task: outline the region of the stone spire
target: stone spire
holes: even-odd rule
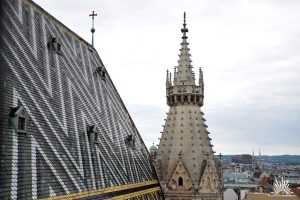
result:
[[[187,39],[186,15],[184,12],[184,22],[181,31],[183,34],[179,57],[178,64],[174,69],[173,82],[169,71],[167,71],[166,84],[166,91],[167,103],[170,107],[163,129],[157,152],[155,163],[155,167],[161,184],[167,199],[210,199],[221,200],[222,186],[221,178],[218,172],[212,144],[202,111],[204,92],[203,73],[200,67],[199,74],[198,86],[195,81],[195,76],[192,68]]]
[[[174,79],[174,85],[195,85],[195,82],[193,74],[191,60],[188,46],[189,44],[187,41],[187,35],[188,29],[186,26],[186,14],[184,11],[184,20],[183,27],[181,30],[182,34],[183,32],[182,40],[179,57],[178,64],[177,68],[176,79]]]
[[[184,19],[183,28],[180,30],[183,34],[178,63],[178,66],[174,66],[174,78],[172,84],[171,78],[167,70],[167,82],[166,87],[167,104],[170,106],[182,104],[195,104],[199,106],[203,106],[203,90],[204,86],[203,81],[203,74],[200,68],[199,73],[199,83],[198,87],[195,83],[195,76],[193,70],[191,58],[191,54],[189,52],[190,49],[188,47],[189,43],[187,41],[187,34],[188,30],[186,22],[186,15],[184,11]]]

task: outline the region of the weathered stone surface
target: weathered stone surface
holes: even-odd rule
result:
[[[170,107],[160,140],[155,161],[155,165],[159,179],[167,199],[191,199],[220,200],[222,197],[222,178],[217,168],[220,168],[215,159],[210,137],[205,123],[204,114],[200,109],[203,104],[204,87],[202,69],[199,70],[199,78],[198,85],[195,84],[195,76],[192,68],[186,33],[189,31],[187,30],[185,20],[181,30],[183,34],[178,64],[174,70],[173,79],[167,71],[166,89],[167,103]]]

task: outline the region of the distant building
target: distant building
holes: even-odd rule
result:
[[[298,199],[300,198],[295,195],[291,195],[281,196],[280,197],[272,195],[273,194],[265,193],[248,193],[246,196],[245,200],[300,200]]]
[[[252,158],[252,170],[255,171],[260,171],[262,170],[261,161],[261,152],[259,148],[259,155],[257,156],[255,156],[254,151],[253,149]]]
[[[158,149],[156,145],[154,145],[154,142],[153,144],[150,148],[149,151],[151,156],[156,157]]]
[[[300,198],[293,192],[293,191],[288,183],[288,181],[286,181],[282,178],[281,180],[276,180],[274,183],[274,190],[273,188],[272,192],[265,192],[265,191],[261,185],[260,187],[260,191],[258,192],[250,192],[245,196],[248,197],[244,199],[249,200],[295,200]],[[266,176],[263,178],[267,178]]]
[[[235,167],[235,173],[242,173],[243,171],[243,169],[241,165],[239,164],[238,163]]]
[[[158,149],[156,145],[154,145],[154,142],[152,146],[151,146],[149,150],[151,162],[153,167],[155,166],[155,160],[157,156],[157,153]]]

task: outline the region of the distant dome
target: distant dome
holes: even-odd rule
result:
[[[153,144],[150,148],[150,154],[152,155],[157,154],[158,147],[157,149],[156,145],[154,145],[154,142]]]
[[[150,150],[157,150],[157,147],[154,145],[150,147]]]

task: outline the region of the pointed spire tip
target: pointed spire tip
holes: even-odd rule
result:
[[[184,36],[183,37],[187,38],[185,34],[187,31],[188,33],[188,29],[186,27],[186,12],[184,12],[184,19],[183,28],[181,30],[183,34],[184,32]]]

